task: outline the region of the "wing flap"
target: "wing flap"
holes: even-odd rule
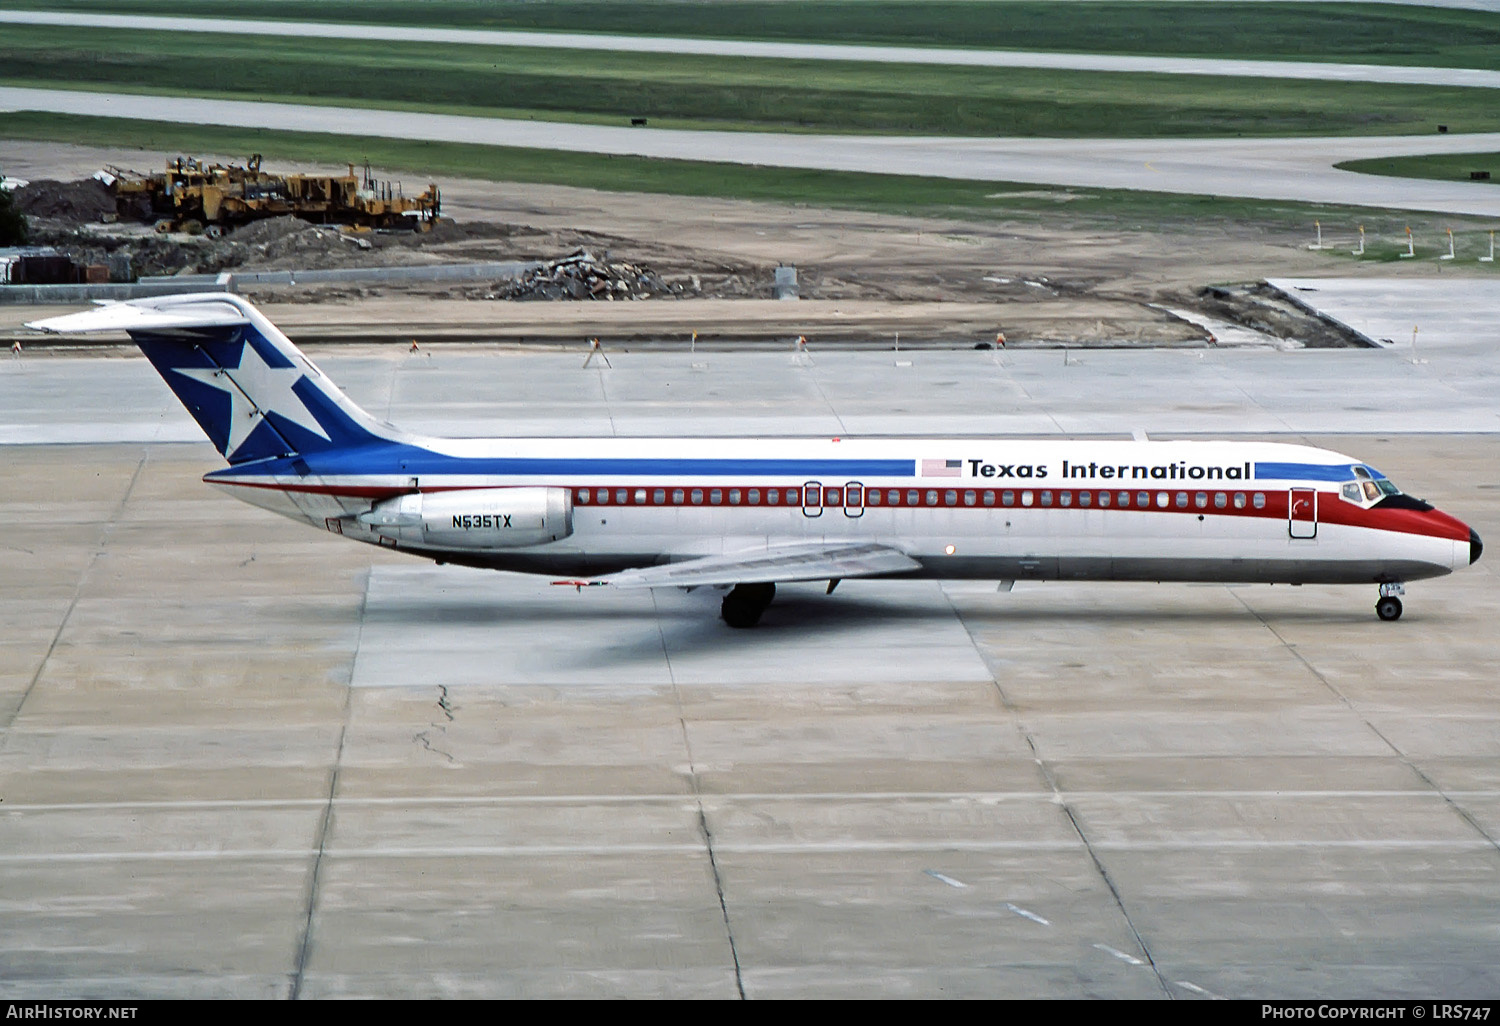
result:
[[[894,574],[920,569],[920,564],[895,548],[877,543],[796,543],[699,558],[605,575],[589,582],[623,588],[685,587],[826,579]]]

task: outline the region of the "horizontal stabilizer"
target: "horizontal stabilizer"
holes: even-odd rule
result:
[[[28,322],[26,327],[45,332],[60,334],[105,332],[110,331],[145,331],[236,326],[250,323],[245,313],[231,302],[207,299],[186,304],[180,303],[158,306],[152,300],[109,303],[91,310]]]
[[[902,573],[920,569],[920,563],[896,549],[881,543],[794,543],[701,558],[602,576],[588,583],[606,584],[622,588],[686,587],[844,578]]]

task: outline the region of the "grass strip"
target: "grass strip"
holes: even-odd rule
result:
[[[1448,181],[1481,181],[1500,186],[1500,153],[1445,154],[1378,158],[1349,161],[1334,165],[1340,169],[1367,174]]]
[[[879,44],[1175,56],[1227,57],[1487,68],[1500,68],[1500,16],[1493,12],[1387,4],[1219,2],[1194,3],[1153,0],[1054,3],[1041,0],[813,0],[797,3],[767,0],[365,0],[51,0],[11,0],[9,7],[60,11],[379,24],[744,39]]]
[[[1274,83],[1246,78],[749,59],[422,44],[399,47],[382,42],[8,26],[0,41],[0,73],[8,84],[301,102],[617,124],[641,117],[660,127],[985,136],[1112,138],[1415,134],[1445,123],[1452,132],[1500,131],[1500,107],[1495,90],[1290,80]]]

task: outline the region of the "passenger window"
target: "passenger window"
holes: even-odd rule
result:
[[[925,499],[926,505],[931,506],[936,506],[938,503],[938,492],[935,490],[929,490],[926,492]]]
[[[780,500],[780,493],[778,489],[773,488],[767,490],[767,500],[769,505],[778,505]]]
[[[709,493],[709,504],[716,505],[722,504],[722,489],[711,489]]]
[[[684,500],[684,490],[680,489],[674,489],[672,493],[672,503],[675,505],[681,505]]]
[[[1058,497],[1060,505],[1064,507],[1072,506],[1072,492],[1060,492]]]
[[[1224,509],[1227,504],[1227,494],[1222,492],[1217,492],[1214,496],[1214,505],[1216,509]]]
[[[635,504],[645,504],[647,500],[647,490],[643,488],[635,489],[634,499]]]
[[[995,492],[992,490],[985,490],[983,493],[983,505],[987,507],[993,507],[995,504]]]
[[[582,504],[587,504],[590,499],[590,493],[588,489],[577,489],[577,501]]]
[[[906,504],[909,506],[917,506],[919,503],[919,493],[915,490],[908,490],[906,493]]]
[[[977,495],[975,491],[971,490],[966,490],[963,497],[964,505],[969,506],[974,506],[977,502]]]
[[[759,489],[750,489],[747,494],[747,503],[751,505],[760,505],[760,493]]]
[[[866,500],[868,505],[876,506],[881,504],[881,494],[878,489],[870,489],[867,494]]]
[[[956,490],[946,490],[944,493],[944,504],[947,506],[957,506],[958,498]]]
[[[609,493],[607,489],[600,488],[595,491],[596,504],[607,504],[609,500]]]
[[[1021,505],[1024,507],[1029,507],[1033,504],[1034,498],[1033,493],[1028,490],[1021,492]]]
[[[1015,493],[1012,491],[1004,491],[1002,494],[1002,505],[1008,507],[1013,506],[1015,502]]]
[[[830,487],[823,488],[823,505],[827,507],[836,507],[842,505],[842,496],[841,489]]]
[[[695,505],[700,505],[703,501],[703,493],[702,489],[693,489],[691,492],[691,503]]]
[[[1170,499],[1168,493],[1164,492],[1158,492],[1156,498],[1156,503],[1159,508],[1165,508],[1169,505]]]
[[[628,491],[625,489],[616,489],[614,499],[616,504],[626,504],[628,501]]]
[[[789,488],[785,490],[785,504],[795,506],[800,504],[800,488]]]
[[[741,500],[741,493],[739,489],[730,489],[728,494],[729,500],[729,504],[734,505],[739,505]]]
[[[1099,493],[1099,506],[1102,508],[1108,508],[1111,504],[1111,495],[1107,491]]]
[[[1130,493],[1121,490],[1117,495],[1117,505],[1121,507],[1128,507],[1130,504]]]
[[[1149,508],[1150,504],[1150,497],[1149,493],[1143,491],[1136,494],[1136,506],[1140,508]],[[1166,505],[1165,492],[1162,495],[1162,506]]]
[[[1045,490],[1039,493],[1040,506],[1049,507],[1052,505],[1053,495],[1050,490]]]
[[[1246,497],[1245,493],[1238,492],[1234,494],[1233,501],[1233,505],[1235,509],[1243,509],[1246,505]]]
[[[899,490],[892,489],[887,491],[887,505],[899,506],[901,503]]]
[[[863,501],[862,486],[856,485],[848,485],[846,489],[845,499],[848,506],[853,507],[858,507],[862,505]]]
[[[1194,501],[1196,508],[1203,509],[1207,507],[1208,500],[1207,493],[1200,492],[1195,494]]]
[[[1079,493],[1078,499],[1080,507],[1088,507],[1091,505],[1092,497],[1092,493],[1087,491]]]
[[[1266,501],[1264,493],[1256,492],[1253,497],[1253,506],[1257,509],[1261,509],[1265,507]]]
[[[1174,503],[1176,508],[1181,509],[1186,509],[1188,505],[1188,495],[1184,492],[1176,493]]]

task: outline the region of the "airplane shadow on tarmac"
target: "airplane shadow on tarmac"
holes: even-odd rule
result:
[[[1368,621],[1371,631],[1392,631],[1351,595],[1332,608],[1314,591],[1290,598],[1257,596],[1250,608],[1220,592],[1212,601],[1177,587],[1086,592],[1070,585],[1049,596],[1044,586],[1005,596],[976,588],[947,593],[935,582],[853,582],[826,596],[822,584],[784,585],[756,628],[737,631],[718,618],[723,590],[569,590],[506,575],[460,579],[406,574],[372,580],[357,659],[356,680],[363,685],[433,683],[456,685],[738,683],[753,685],[789,678],[804,683],[992,680],[974,636],[1051,630],[1067,632],[1075,625],[1115,630],[1223,638],[1228,629],[1263,631],[1280,622],[1346,627]]]

